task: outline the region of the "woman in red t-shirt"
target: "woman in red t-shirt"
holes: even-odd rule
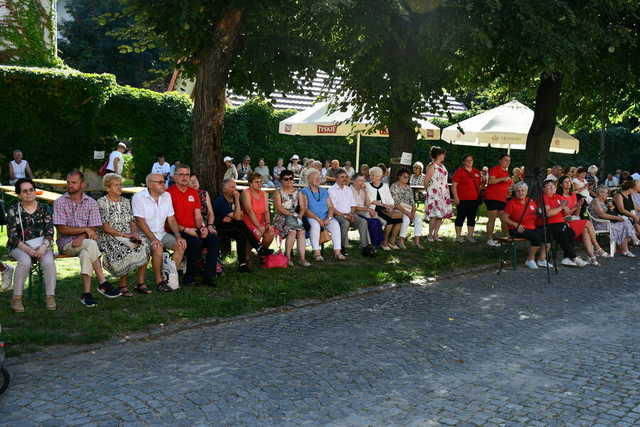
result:
[[[546,218],[546,229],[549,236],[558,242],[564,253],[564,258],[561,262],[562,265],[576,267],[585,267],[588,263],[576,255],[575,248],[575,234],[565,221],[565,216],[569,214],[570,210],[566,200],[562,199],[556,192],[556,182],[552,180],[545,180],[543,190],[543,195]]]
[[[591,264],[599,266],[596,256],[608,257],[608,253],[601,247],[597,241],[594,227],[590,220],[580,219],[578,216],[585,199],[581,198],[578,202],[576,194],[573,190],[572,179],[568,176],[563,176],[559,178],[557,192],[560,197],[567,201],[567,206],[569,209],[569,213],[565,219],[576,235],[576,240],[582,240],[589,257]]]
[[[476,217],[479,203],[481,180],[481,172],[473,167],[474,158],[470,155],[464,155],[461,167],[457,169],[452,178],[452,190],[454,198],[454,202],[457,207],[457,214],[455,224],[456,240],[463,243],[462,228],[466,218],[467,224],[467,239],[471,242],[475,241],[473,237]]]
[[[537,226],[538,221],[537,204],[531,198],[527,197],[528,185],[522,181],[514,184],[514,196],[510,201],[506,203],[504,210],[500,215],[501,222],[509,227],[509,233],[512,237],[529,239],[531,245],[525,265],[531,269],[538,269],[538,266],[543,267],[554,267],[550,264],[547,264],[546,255],[546,248],[544,244],[544,232],[542,228]],[[538,260],[536,264],[536,254],[538,254]]]
[[[498,165],[490,169],[488,173],[488,184],[484,196],[488,219],[487,226],[487,244],[490,246],[499,246],[499,243],[494,240],[493,236],[495,221],[498,216],[504,209],[512,180],[509,174],[508,169],[511,159],[509,155],[505,154],[500,157]],[[502,230],[505,235],[507,232],[506,224],[502,224]]]

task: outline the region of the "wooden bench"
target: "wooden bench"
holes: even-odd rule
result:
[[[34,281],[33,276],[36,275],[37,279],[36,288],[37,286],[37,291],[36,291],[38,302],[42,302],[43,297],[45,292],[43,280],[43,274],[42,269],[40,263],[36,260],[32,260],[32,264],[28,279],[28,298],[30,301],[33,297]],[[73,258],[75,257],[67,255],[61,254],[54,254],[54,260],[60,259]]]

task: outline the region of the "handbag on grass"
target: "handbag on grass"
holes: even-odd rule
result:
[[[267,269],[278,268],[288,268],[288,257],[280,252],[265,256],[263,259],[263,268]]]

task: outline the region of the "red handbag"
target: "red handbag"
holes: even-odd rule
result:
[[[288,268],[288,257],[281,253],[275,253],[264,257],[263,262],[263,268],[267,269],[278,268]]]

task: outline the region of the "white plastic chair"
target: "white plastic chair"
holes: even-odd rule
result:
[[[593,223],[599,223],[607,225],[605,229],[598,230],[598,227],[594,227],[596,235],[603,234],[608,234],[610,242],[610,256],[613,257],[615,253],[616,247],[616,242],[612,239],[611,234],[611,221],[604,219],[600,219],[590,215],[588,208],[587,212],[590,218]]]

